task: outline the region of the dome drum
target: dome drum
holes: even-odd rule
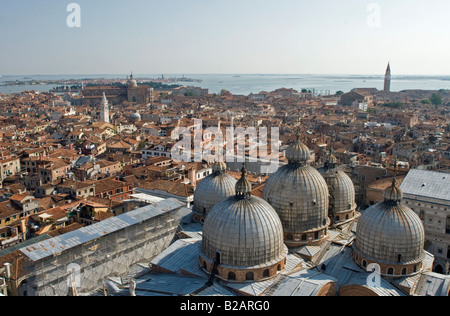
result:
[[[363,269],[369,272],[373,270],[367,268],[372,264],[377,264],[380,268],[380,274],[385,277],[392,277],[390,278],[412,276],[420,273],[423,269],[423,258],[415,261],[416,262],[402,263],[384,263],[379,260],[373,258],[367,257],[363,254],[360,253],[357,249],[353,249],[353,258],[356,264]]]
[[[317,229],[300,233],[293,233],[285,232],[284,235],[285,243],[289,248],[293,248],[308,245],[320,245],[324,241],[330,237],[328,230],[328,224],[327,226]],[[329,220],[327,222],[329,225]]]
[[[286,264],[287,248],[284,257],[278,261],[270,262],[265,265],[252,266],[246,267],[239,267],[224,265],[219,265],[217,268],[217,272],[216,276],[221,279],[228,282],[236,282],[241,283],[246,282],[263,281],[275,277],[279,272],[284,270]],[[214,261],[205,256],[204,254],[200,253],[199,264],[206,273],[211,274],[214,267]]]
[[[356,207],[354,208],[356,209],[351,209],[347,211],[340,212],[334,213],[330,212],[329,217],[330,215],[331,224],[330,228],[335,228],[343,225],[350,222],[354,221],[357,216]]]

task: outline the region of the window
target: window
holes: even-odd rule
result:
[[[387,272],[388,275],[394,275],[394,268],[390,267]]]
[[[402,275],[407,275],[407,268],[403,268],[402,271]]]
[[[250,272],[246,274],[246,280],[248,281],[252,281],[254,280],[254,276],[253,272]]]
[[[231,281],[235,281],[236,279],[236,274],[233,272],[229,272],[228,276],[228,280]]]
[[[419,214],[421,220],[424,221],[425,219],[425,213],[422,209],[420,212],[420,216]]]
[[[267,268],[263,273],[263,277],[266,278],[270,277],[270,272]]]

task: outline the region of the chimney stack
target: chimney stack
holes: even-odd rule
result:
[[[5,270],[5,275],[6,279],[11,279],[11,265],[10,263],[6,263],[4,264]]]
[[[190,185],[196,187],[196,170],[197,169],[193,168],[188,171],[189,173],[189,175]]]

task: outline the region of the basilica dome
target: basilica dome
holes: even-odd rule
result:
[[[127,84],[129,88],[133,88],[137,87],[137,82],[133,77],[133,75],[131,75],[129,80],[128,80]]]
[[[130,120],[135,121],[140,121],[141,119],[141,115],[138,113],[133,113],[132,115],[131,113]]]
[[[339,226],[353,220],[356,214],[356,197],[354,184],[349,176],[337,166],[338,161],[335,156],[331,154],[327,158],[322,174],[328,186],[330,198],[329,207],[329,216],[334,227],[335,226]]]
[[[194,216],[194,220],[198,222],[203,222],[211,209],[218,203],[235,194],[236,179],[225,172],[227,168],[225,162],[217,162],[212,167],[212,174],[203,179],[196,188],[194,194],[194,206],[193,210]]]
[[[242,177],[236,184],[236,194],[217,204],[210,212],[204,224],[202,246],[199,260],[203,269],[209,273],[213,271],[223,280],[240,282],[245,281],[259,281],[276,276],[278,271],[284,270],[286,256],[288,251],[283,242],[283,230],[281,222],[275,210],[264,200],[250,194],[251,186],[245,176],[245,169],[243,169]]]
[[[280,167],[278,171],[270,176],[263,190],[263,198],[272,205],[277,212],[283,225],[285,242],[289,247],[294,247],[309,244],[319,243],[328,237],[328,227],[330,222],[328,218],[329,196],[328,186],[321,174],[315,169],[309,165],[311,155],[307,146],[300,142],[299,136],[297,141],[287,149],[286,156],[289,162],[287,165]]]
[[[425,233],[423,224],[418,215],[408,207],[400,202],[403,195],[401,189],[397,187],[395,179],[393,185],[384,191],[385,201],[377,204],[364,211],[358,222],[354,247],[354,256],[355,260],[361,267],[366,268],[368,264],[375,263],[380,265],[382,274],[388,276],[395,276],[410,275],[416,273],[421,269],[424,256]]]

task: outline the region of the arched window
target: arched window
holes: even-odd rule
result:
[[[402,275],[407,275],[407,268],[403,268],[402,271]]]
[[[287,240],[293,240],[293,235],[292,234],[288,234],[287,236]]]
[[[254,280],[254,276],[253,272],[250,272],[246,274],[246,280],[248,281],[252,281]]]
[[[394,268],[391,267],[387,270],[387,274],[390,275],[394,275]]]
[[[308,235],[304,234],[302,236],[302,241],[306,241],[307,240],[307,236]]]
[[[215,260],[217,264],[221,264],[221,253],[220,252],[216,252],[216,260]]]
[[[277,271],[281,271],[281,265],[278,265],[277,267]]]
[[[237,280],[236,279],[236,274],[233,272],[229,272],[228,275],[228,280],[233,281]]]
[[[270,277],[270,272],[267,268],[263,273],[263,277],[266,278]]]
[[[319,232],[315,232],[315,239],[319,239]]]
[[[362,266],[365,268],[367,268],[367,261],[365,260],[362,261]]]

